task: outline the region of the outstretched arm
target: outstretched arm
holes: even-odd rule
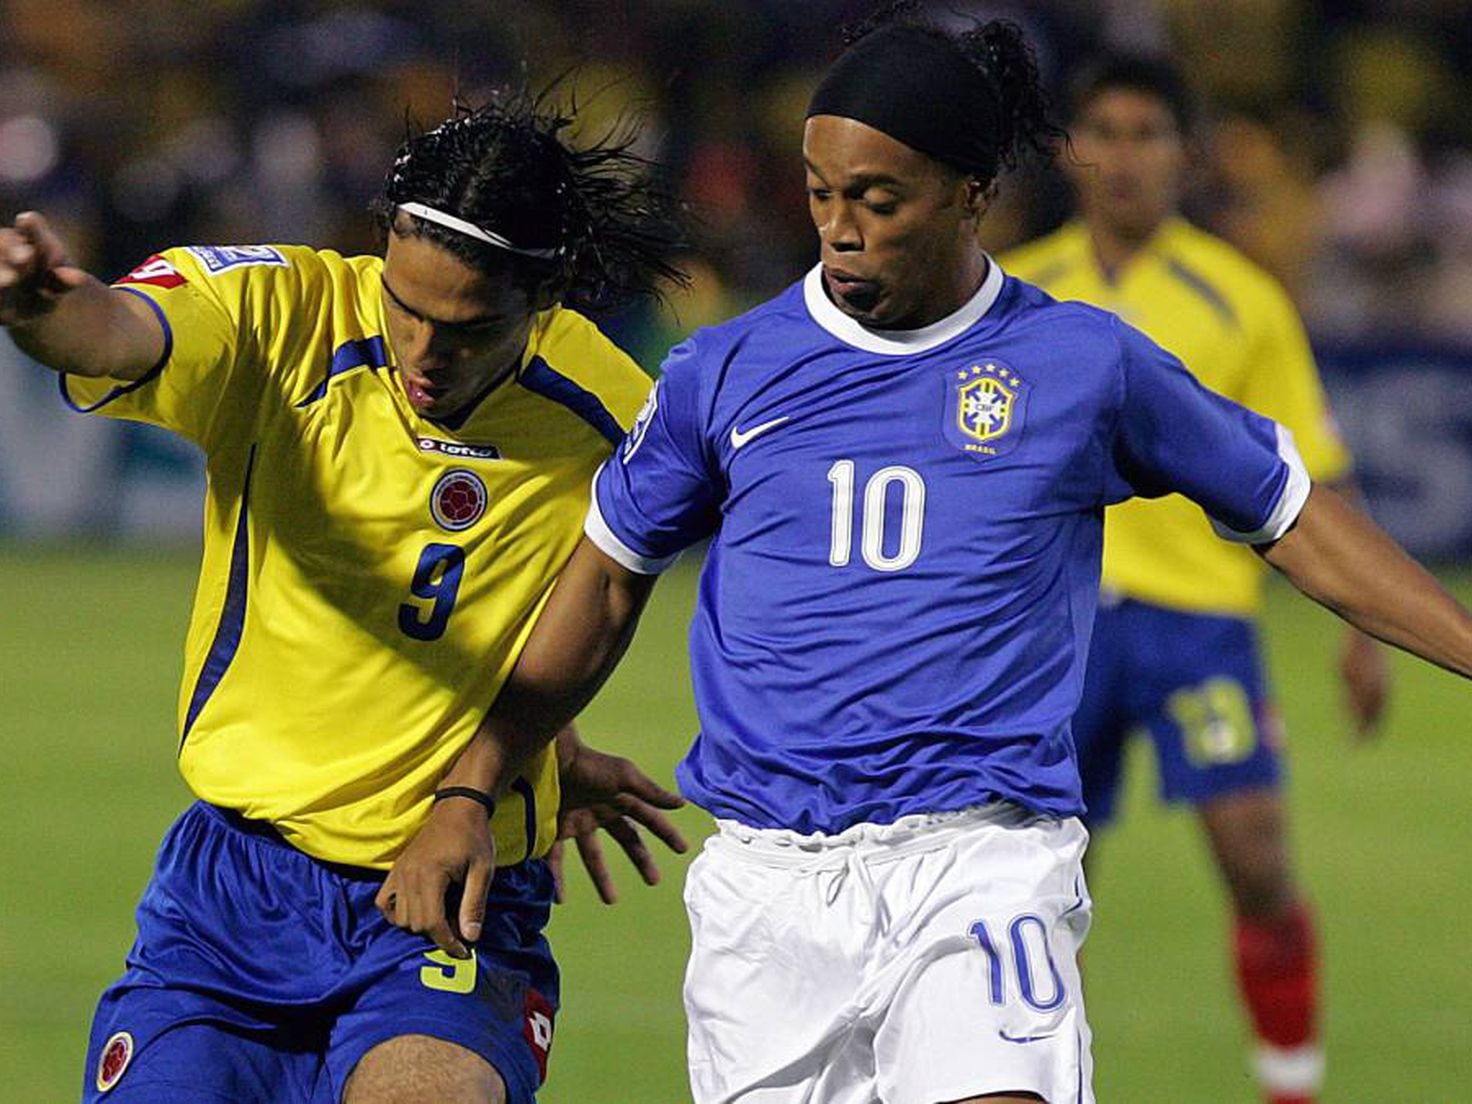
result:
[[[1332,490],[1315,484],[1293,528],[1278,541],[1259,550],[1266,561],[1303,592],[1366,633],[1467,678],[1472,678],[1472,616],[1423,568],[1409,557],[1386,533]]]
[[[137,296],[115,290],[70,263],[65,247],[40,214],[29,212],[18,215],[11,227],[0,226],[0,325],[7,326],[16,345],[30,357],[55,370],[83,376],[138,380],[159,362],[165,347],[164,329],[150,307]]]
[[[515,777],[523,764],[577,715],[607,679],[626,649],[657,577],[629,572],[584,538],[567,564],[511,676],[483,722],[472,745],[446,776],[444,785],[470,786],[498,795]]]
[[[656,578],[627,571],[584,538],[564,570],[512,674],[469,745],[444,778],[440,788],[465,787],[500,799],[525,763],[565,728],[602,685],[627,647]],[[480,933],[486,892],[494,871],[494,847],[483,808],[472,800],[450,798],[436,802],[427,822],[396,861],[376,900],[388,920],[411,931],[427,933],[451,955],[464,958]],[[456,882],[464,885],[456,933],[445,915],[446,890]]]

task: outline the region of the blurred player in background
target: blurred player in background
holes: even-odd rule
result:
[[[684,844],[658,809],[679,803],[627,763],[582,747],[572,729],[520,766],[501,801],[439,785],[508,675],[580,533],[591,477],[645,400],[650,380],[570,304],[611,305],[677,275],[666,258],[671,239],[642,162],[618,142],[574,150],[563,134],[571,120],[522,94],[456,116],[403,144],[376,209],[387,245],[383,258],[279,245],[178,247],[150,258],[110,288],[75,267],[40,214],[23,214],[0,233],[0,318],[24,352],[60,372],[62,393],[74,408],[162,425],[200,445],[208,462],[205,545],[179,703],[179,767],[198,800],[170,830],[138,912],[138,936],[123,977],[104,994],[93,1025],[84,1098],[142,1102],[530,1102],[544,1076],[558,994],[557,972],[542,932],[555,889],[545,857],[558,834],[560,767],[567,830],[586,835],[605,823],[649,880],[658,874],[627,813],[679,848]],[[426,819],[476,822],[495,839],[495,863],[454,871],[465,887],[456,916],[413,935],[389,923],[375,905],[388,865]],[[589,862],[601,892],[609,889],[601,863]]]
[[[1080,710],[1073,725],[1089,826],[1093,831],[1112,821],[1126,740],[1137,727],[1147,729],[1156,745],[1163,796],[1196,805],[1237,918],[1233,947],[1239,984],[1258,1040],[1255,1067],[1268,1099],[1277,1104],[1301,1104],[1315,1097],[1324,1063],[1317,1039],[1318,979],[1314,918],[1290,870],[1281,785],[1280,727],[1264,677],[1256,630],[1266,571],[1249,550],[1219,541],[1197,506],[1178,495],[1115,505],[1106,516],[1101,599]],[[1078,195],[1079,217],[1058,231],[1002,258],[1007,270],[1065,300],[1082,300],[1112,310],[1174,353],[1206,386],[1289,428],[1312,478],[1356,498],[1348,454],[1334,427],[1301,322],[1281,286],[1232,247],[1187,223],[1178,212],[1188,164],[1190,101],[1181,75],[1165,60],[1121,55],[1086,69],[1075,86],[1071,129],[1075,156],[1066,166]],[[1386,666],[1375,641],[1350,628],[1341,664],[1349,704],[1361,735],[1376,726],[1386,697]]]
[[[693,942],[685,989],[692,1091],[697,1103],[1092,1101],[1090,1040],[1075,959],[1092,911],[1081,868],[1086,836],[1069,724],[1078,704],[1097,595],[1104,506],[1137,494],[1187,493],[1212,514],[1223,536],[1255,546],[1300,587],[1349,617],[1464,675],[1472,674],[1472,618],[1370,522],[1310,480],[1285,430],[1203,387],[1150,339],[1099,308],[1058,301],[1003,272],[980,248],[977,232],[1001,170],[1052,139],[1031,51],[1014,25],[995,22],[947,32],[895,4],[856,28],[810,102],[802,152],[821,263],[778,297],[677,347],[635,428],[597,476],[585,534],[510,680],[447,781],[496,795],[590,697],[622,654],[657,575],[688,545],[711,538],[691,633],[691,666],[702,731],[677,773],[685,794],[717,816],[721,827],[691,868],[686,888]],[[490,845],[484,833],[453,838],[430,823],[397,861],[386,886],[433,910],[440,895],[414,889],[428,871],[472,864]]]

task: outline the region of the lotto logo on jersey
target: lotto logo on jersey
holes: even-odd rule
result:
[[[419,449],[423,452],[433,452],[459,459],[480,460],[499,460],[502,454],[495,445],[475,445],[420,436],[417,440]]]
[[[236,267],[268,265],[266,266],[288,267],[288,262],[280,251],[270,246],[195,246],[188,250],[202,262],[209,274],[214,275]]]
[[[979,458],[1001,455],[1017,445],[1025,419],[1028,385],[1006,365],[990,360],[948,372],[946,381],[947,399],[944,428],[947,439],[960,449]]]
[[[534,989],[528,988],[525,997],[523,1034],[531,1049],[538,1066],[540,1081],[545,1081],[548,1058],[553,1039],[555,1011],[550,1003]]]
[[[477,474],[464,469],[457,469],[446,473],[436,483],[431,495],[430,507],[432,517],[440,527],[452,532],[458,532],[470,528],[484,515],[488,502],[488,494],[485,484]]]
[[[158,255],[153,255],[120,279],[116,281],[116,285],[142,284],[167,289],[175,288],[186,283],[185,278],[164,258]]]
[[[111,1036],[106,1043],[99,1059],[96,1077],[96,1087],[101,1092],[107,1092],[117,1085],[130,1063],[134,1052],[134,1040],[129,1032],[118,1032]]]

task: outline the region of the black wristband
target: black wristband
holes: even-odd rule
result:
[[[488,817],[493,816],[496,810],[496,803],[490,795],[477,789],[461,786],[450,786],[434,791],[433,802],[437,803],[443,799],[456,797],[468,799],[476,802],[485,808]]]

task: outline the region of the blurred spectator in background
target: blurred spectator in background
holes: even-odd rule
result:
[[[724,307],[752,303],[786,285],[810,249],[799,176],[789,168],[799,135],[791,124],[822,66],[825,31],[864,8],[858,0],[748,0],[718,6],[655,0],[613,8],[587,0],[493,4],[240,0],[203,5],[176,0],[139,0],[125,8],[98,0],[11,0],[0,9],[0,206],[44,206],[91,266],[114,274],[159,237],[229,241],[266,228],[278,240],[326,239],[347,250],[369,249],[359,215],[374,188],[374,170],[403,134],[383,119],[439,116],[450,100],[520,76],[515,58],[532,56],[540,77],[573,70],[591,133],[631,111],[643,116],[652,154],[668,162],[699,224],[698,249],[711,265],[706,287]],[[1066,78],[1071,61],[1103,47],[1174,49],[1206,102],[1255,105],[1223,116],[1208,143],[1218,170],[1196,204],[1221,216],[1216,227],[1285,281],[1323,328],[1361,333],[1388,326],[1472,342],[1472,165],[1465,102],[1472,37],[1453,0],[1334,4],[1262,0],[1138,0],[962,3],[947,6],[950,18],[1006,15],[1024,24],[1054,85]],[[1057,225],[1067,211],[1056,181],[1040,203],[1018,205],[1031,183],[1022,181],[1003,195],[989,244],[1005,246]],[[679,320],[640,329],[662,340],[700,320],[692,304]]]
[[[453,95],[476,101],[493,85],[569,72],[592,136],[629,112],[643,121],[648,154],[666,164],[691,213],[700,271],[692,294],[673,296],[668,311],[613,320],[614,335],[652,369],[676,337],[774,294],[803,268],[812,245],[795,160],[798,118],[824,64],[832,28],[868,9],[868,0],[735,0],[719,5],[667,0],[610,5],[591,0],[504,0],[484,5],[402,0],[134,0],[7,0],[0,4],[0,211],[46,209],[87,268],[114,277],[157,240],[228,242],[257,238],[319,241],[353,253],[374,249],[360,213],[404,128],[393,119],[442,117]],[[1052,87],[1060,89],[1079,59],[1107,48],[1171,50],[1208,110],[1202,135],[1207,164],[1185,199],[1188,211],[1283,280],[1319,341],[1463,349],[1433,390],[1393,388],[1412,407],[1446,417],[1447,388],[1466,372],[1472,348],[1472,117],[1459,109],[1472,91],[1472,24],[1459,0],[949,0],[934,7],[940,19],[1005,16],[1022,23]],[[1393,529],[1424,554],[1472,554],[1472,528],[1446,519],[1472,514],[1472,493],[1406,486],[1403,439],[1428,437],[1418,415],[1388,431],[1382,398],[1338,401],[1349,432],[1387,435],[1360,448],[1371,498]],[[1057,175],[1022,176],[1005,184],[985,228],[988,247],[1002,249],[1055,227],[1070,213],[1067,188]],[[1454,464],[1472,467],[1472,399],[1452,396],[1462,420],[1441,429]],[[0,440],[0,525],[17,525],[15,467]],[[1436,532],[1410,532],[1434,508]],[[1411,371],[1423,383],[1432,370],[1418,361]]]

